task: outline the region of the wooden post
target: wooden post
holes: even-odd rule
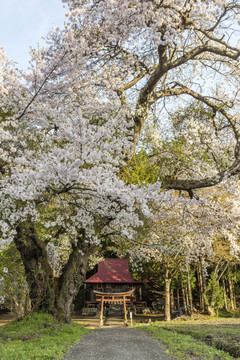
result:
[[[131,327],[133,326],[132,312],[133,311],[130,311],[130,315]]]
[[[124,314],[124,321],[125,325],[127,322],[127,318],[126,303],[126,298],[127,297],[123,296],[123,300]]]
[[[104,297],[102,297],[101,300],[101,304],[100,319],[100,327],[104,326],[103,325],[103,313],[104,301]]]

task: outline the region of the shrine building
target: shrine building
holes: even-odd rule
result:
[[[149,280],[139,281],[135,281],[132,277],[129,270],[129,266],[128,259],[120,259],[112,258],[110,259],[106,259],[102,261],[98,264],[98,271],[92,276],[85,280],[84,284],[85,290],[85,307],[97,305],[97,301],[96,292],[111,293],[120,293],[132,291],[131,300],[134,304],[143,302],[142,293],[143,283]]]
[[[84,284],[85,288],[85,308],[97,308],[100,304],[100,326],[103,326],[103,317],[104,307],[106,304],[111,307],[114,304],[123,304],[124,322],[127,323],[127,306],[131,304],[137,306],[146,306],[145,301],[142,301],[142,291],[143,281],[135,281],[131,276],[129,269],[128,259],[105,259],[98,264],[98,270],[96,274],[85,280]]]

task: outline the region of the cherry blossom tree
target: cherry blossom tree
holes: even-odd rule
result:
[[[83,38],[87,41],[86,47],[75,46],[78,55],[80,49],[89,54],[91,59],[86,77],[93,77],[93,82],[99,89],[115,93],[123,104],[130,104],[134,121],[134,141],[137,142],[146,121],[152,113],[162,121],[165,116],[163,109],[176,109],[189,99],[199,100],[208,110],[212,118],[207,131],[215,133],[214,150],[218,153],[218,146],[223,137],[232,140],[232,152],[225,166],[215,166],[211,172],[206,172],[196,177],[165,178],[166,187],[182,190],[188,190],[211,186],[220,182],[223,178],[238,175],[239,163],[239,122],[238,118],[239,100],[238,86],[239,80],[239,60],[240,51],[238,42],[239,30],[239,2],[223,0],[215,1],[188,0],[184,2],[177,0],[129,0],[113,1],[63,0],[68,6],[69,28],[74,33],[74,44],[82,44]],[[98,80],[95,80],[96,68]]]
[[[117,106],[113,103],[102,104],[95,100],[95,113],[82,110],[80,106],[69,94],[65,102],[52,104],[44,103],[40,93],[31,98],[31,110],[26,108],[24,86],[15,82],[7,87],[4,83],[14,69],[3,63],[4,91],[7,91],[6,103],[2,105],[3,119],[1,123],[3,135],[1,139],[3,151],[2,155],[1,200],[1,232],[2,244],[14,241],[23,261],[29,286],[33,310],[44,309],[65,317],[66,322],[70,322],[70,309],[72,301],[84,276],[89,256],[104,237],[116,234],[131,238],[142,222],[136,211],[149,216],[148,202],[157,195],[158,184],[142,189],[135,185],[125,185],[118,175],[120,167],[124,166],[126,154],[130,152],[132,141],[132,126],[126,118],[127,108]],[[54,276],[54,263],[57,259],[51,256],[50,245],[60,244],[63,236],[68,239],[69,253],[59,277]],[[168,199],[164,194],[163,201]],[[51,117],[55,119],[51,125]],[[18,88],[17,98],[14,97]],[[51,95],[47,92],[46,97]]]
[[[154,200],[162,204],[176,203],[168,189],[187,190],[192,198],[194,189],[212,186],[238,176],[239,168],[239,95],[235,88],[239,81],[238,61],[240,53],[236,39],[239,27],[239,6],[236,1],[219,0],[213,3],[200,0],[189,0],[183,3],[178,0],[102,0],[65,0],[69,9],[67,13],[68,21],[64,30],[57,29],[49,34],[46,48],[33,50],[29,71],[25,73],[19,72],[14,64],[9,62],[2,50],[0,57],[0,116],[1,147],[0,158],[0,206],[1,244],[14,241],[22,257],[29,285],[33,309],[44,309],[60,314],[69,322],[71,302],[84,275],[88,258],[103,237],[117,235],[131,240],[137,228],[143,225],[140,215],[150,216],[149,203]],[[160,120],[158,133],[153,128],[152,135],[159,138],[156,148],[162,147],[162,128],[174,137],[172,125],[167,116],[167,110],[173,105],[181,109],[190,97],[202,103],[211,116],[201,124],[200,120],[193,117],[187,119],[186,150],[191,151],[189,140],[201,146],[201,151],[193,154],[196,159],[190,172],[169,173],[160,171],[159,175],[166,190],[159,193],[161,186],[158,182],[149,186],[127,185],[118,175],[129,162],[138,143],[146,122]],[[69,256],[59,277],[55,279],[47,245],[59,241],[65,235],[69,240]],[[210,143],[212,152],[208,151],[207,162],[198,155],[205,149],[209,149]],[[214,79],[217,88],[213,89],[205,83]],[[222,155],[227,153],[226,161],[220,161]]]
[[[171,321],[171,285],[174,277],[178,275],[181,270],[187,271],[190,265],[198,264],[200,258],[205,271],[205,273],[210,265],[214,264],[219,272],[218,254],[222,238],[227,245],[228,249],[229,262],[226,255],[222,260],[224,263],[222,267],[223,275],[227,267],[234,261],[239,262],[240,245],[239,240],[239,211],[233,205],[234,201],[230,198],[226,199],[221,189],[211,192],[207,201],[204,192],[202,198],[196,201],[195,199],[190,200],[185,198],[176,199],[176,202],[162,204],[159,208],[154,209],[154,215],[151,219],[152,223],[147,234],[144,234],[143,240],[140,235],[125,243],[125,247],[119,246],[119,254],[123,253],[129,257],[136,266],[144,261],[155,264],[160,264],[163,272],[164,290],[164,306],[165,320]],[[204,191],[198,191],[199,195]]]
[[[219,269],[217,258],[221,247],[221,242],[225,242],[229,261],[226,256],[222,259],[224,272],[234,259],[239,264],[239,201],[238,182],[235,181],[231,183],[229,179],[225,182],[207,189],[196,190],[191,200],[191,193],[176,190],[174,194],[175,200],[159,205],[153,203],[152,216],[144,225],[145,231],[123,245],[118,244],[118,254],[131,257],[133,263],[140,265],[144,260],[158,268],[160,266],[163,273],[158,281],[164,280],[165,319],[170,321],[171,317],[170,295],[172,282],[181,270],[188,271],[190,265],[199,264],[199,258],[206,274],[209,266],[213,264]],[[173,116],[174,136],[159,136],[159,131],[153,131],[152,126],[145,131],[145,137],[142,141],[147,151],[142,150],[133,157],[129,168],[125,169],[124,175],[126,182],[143,183],[144,179],[150,182],[154,182],[157,174],[161,171],[163,178],[169,169],[176,175],[183,174],[191,176],[196,167],[197,161],[200,173],[216,164],[212,155],[211,138],[203,123],[209,122],[209,115],[204,108],[198,108],[195,103],[193,108],[191,104],[183,114],[178,113]],[[193,126],[189,126],[189,119],[185,120],[189,111],[192,120],[194,113],[196,123],[201,113],[202,125],[193,131],[194,122],[192,121]],[[228,153],[227,143],[225,143],[225,152],[222,147],[223,155]],[[206,162],[200,161],[203,156]],[[210,147],[205,148],[207,142]]]

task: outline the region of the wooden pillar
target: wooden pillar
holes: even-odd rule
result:
[[[104,301],[104,297],[102,297],[101,300],[101,304],[100,319],[100,327],[103,326],[103,313]]]
[[[126,325],[127,321],[127,317],[126,302],[126,298],[127,297],[123,296],[123,300],[124,314],[124,322]]]

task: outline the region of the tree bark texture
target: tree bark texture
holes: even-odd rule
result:
[[[224,296],[224,302],[226,311],[228,311],[228,307],[227,298],[226,288],[225,279],[222,280],[223,285],[223,289],[224,293],[223,292]]]
[[[23,261],[29,290],[29,294],[31,301],[32,311],[44,311],[50,313],[59,319],[69,323],[71,322],[71,306],[75,296],[77,294],[79,287],[85,278],[88,259],[92,251],[92,247],[86,240],[82,234],[73,246],[72,251],[59,279],[54,277],[53,270],[50,265],[48,259],[46,244],[39,239],[33,225],[26,222],[26,223],[18,225],[17,234],[14,241]]]
[[[183,282],[182,271],[180,274],[180,279],[182,292],[183,306],[185,311],[185,315],[187,310],[186,294],[185,287]]]
[[[172,280],[170,276],[169,269],[166,268],[165,271],[164,275],[165,287],[165,309],[164,307],[165,319],[166,321],[170,321],[171,319],[171,280]]]
[[[202,270],[201,264],[199,264],[197,273],[198,275],[199,292],[199,301],[200,311],[204,312],[205,311],[205,307],[204,292],[204,286]]]
[[[68,261],[64,268],[61,276],[58,282],[58,290],[56,300],[56,305],[58,313],[58,317],[68,323],[71,323],[71,306],[73,302],[74,298],[78,292],[80,286],[83,282],[85,278],[87,263],[92,250],[92,247],[81,239],[73,249]]]
[[[180,300],[179,289],[177,286],[177,309],[180,309]]]
[[[191,284],[190,277],[189,266],[187,269],[187,280],[188,296],[189,300],[188,304],[190,305],[190,315],[192,315],[193,307],[192,293]]]
[[[231,309],[234,310],[235,310],[235,300],[234,287],[233,282],[231,278],[230,271],[228,274],[229,291],[231,305]]]
[[[26,223],[17,225],[17,234],[14,240],[16,247],[20,253],[23,263],[25,269],[26,277],[29,289],[29,294],[31,301],[32,311],[36,311],[40,310],[47,311],[54,308],[54,280],[53,271],[49,264],[47,255],[46,246],[38,237],[32,224]]]
[[[175,290],[171,289],[171,314],[173,310],[174,312],[175,307],[174,296],[174,291]]]

